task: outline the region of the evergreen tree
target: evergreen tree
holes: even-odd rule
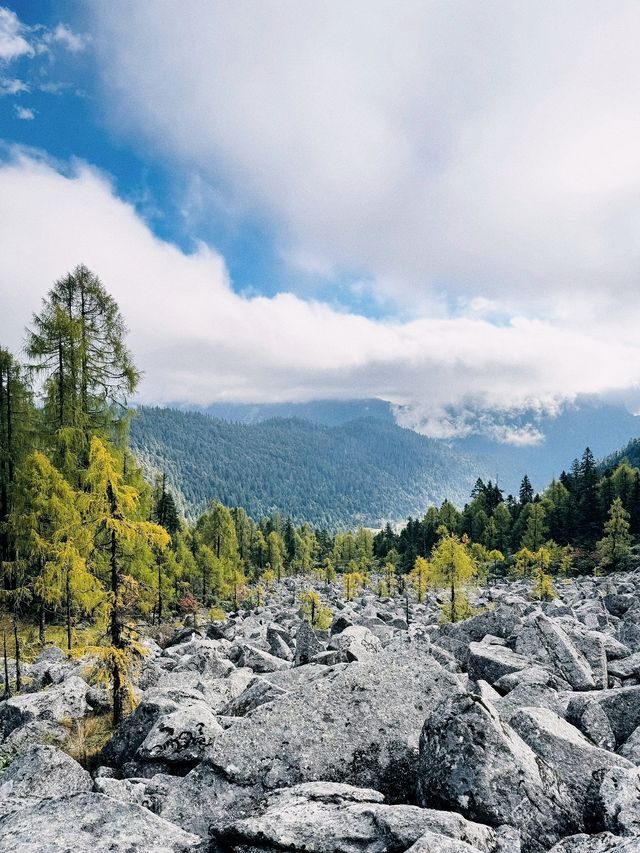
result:
[[[519,490],[519,502],[521,507],[533,501],[534,495],[534,491],[528,476],[525,474],[521,482]]]
[[[602,565],[611,569],[619,569],[629,555],[632,538],[629,533],[629,514],[624,508],[620,498],[615,498],[611,505],[608,515],[608,520],[605,525],[605,535],[597,544],[597,549]]]
[[[109,619],[111,646],[109,650],[109,662],[111,667],[114,725],[118,725],[123,716],[129,692],[128,673],[139,650],[135,641],[135,633],[127,622],[127,613],[136,602],[138,594],[136,577],[154,564],[151,548],[164,549],[171,540],[165,529],[156,524],[141,519],[139,510],[140,496],[136,489],[125,484],[122,468],[114,454],[99,438],[93,437],[90,444],[89,463],[85,478],[86,491],[82,496],[85,518],[92,535],[93,545],[90,561],[96,576],[107,579],[109,590]]]
[[[0,564],[11,562],[16,558],[8,524],[9,517],[13,507],[16,470],[29,451],[31,443],[34,414],[30,388],[24,371],[16,361],[8,350],[0,348]],[[8,572],[5,576],[5,587],[12,583]]]
[[[548,531],[545,519],[546,515],[544,507],[541,502],[534,502],[529,505],[529,510],[527,516],[526,528],[522,540],[522,546],[534,551],[538,550],[543,545],[546,540],[548,535]]]
[[[77,464],[86,467],[91,435],[110,436],[114,406],[119,417],[126,408],[127,398],[136,388],[139,378],[124,341],[126,330],[117,304],[107,292],[98,278],[81,264],[72,272],[57,281],[44,301],[41,312],[33,317],[32,328],[28,330],[27,351],[34,369],[44,377],[45,399],[45,423],[60,466],[65,473],[72,472]]]
[[[477,566],[464,545],[456,536],[445,535],[433,551],[430,563],[433,582],[436,588],[445,588],[449,594],[449,599],[442,613],[448,621],[455,622],[469,614],[470,606],[466,595],[465,588],[474,582],[477,572]]]
[[[41,452],[33,452],[18,470],[15,507],[10,518],[10,526],[16,543],[19,561],[25,568],[19,588],[21,595],[27,595],[36,602],[41,644],[45,643],[45,609],[47,605],[64,605],[68,649],[72,649],[72,617],[76,609],[86,614],[95,610],[104,599],[103,587],[88,569],[86,559],[89,548],[87,531],[77,507],[77,496],[69,484]]]

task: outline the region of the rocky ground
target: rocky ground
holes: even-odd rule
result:
[[[0,777],[0,853],[110,851],[136,853],[304,851],[310,853],[624,853],[640,850],[640,571],[601,578],[576,579],[559,584],[557,600],[540,605],[530,601],[526,583],[504,583],[480,592],[478,602],[486,611],[457,625],[438,626],[438,600],[413,605],[407,626],[404,600],[379,600],[369,593],[346,605],[332,588],[317,586],[336,612],[331,632],[313,631],[298,612],[299,582],[289,578],[264,608],[231,616],[228,621],[180,631],[161,647],[151,640],[138,683],[139,706],[107,743],[92,775],[64,751],[70,723],[106,713],[106,692],[86,683],[86,661],[70,661],[57,649],[49,648],[28,668],[29,690],[0,704],[0,753],[10,762]]]

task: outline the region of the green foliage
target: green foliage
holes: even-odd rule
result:
[[[305,522],[334,531],[360,525],[377,529],[389,518],[404,518],[447,496],[461,504],[478,473],[470,459],[437,441],[375,418],[330,427],[295,419],[275,419],[253,424],[232,423],[199,413],[147,407],[139,409],[131,424],[131,443],[148,476],[165,471],[180,510],[194,520],[215,499],[227,506],[242,506],[254,520],[273,513],[274,506],[299,524]]]
[[[597,550],[602,566],[609,569],[620,568],[630,553],[632,540],[629,530],[629,514],[624,508],[621,499],[618,497],[613,500],[609,510],[608,519],[604,527],[605,535],[597,544]]]

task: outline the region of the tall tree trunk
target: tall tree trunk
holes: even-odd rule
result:
[[[66,619],[67,637],[67,646],[69,651],[71,651],[73,642],[72,633],[72,615],[70,579],[70,572],[68,568],[66,573],[65,586]]]
[[[20,643],[18,633],[17,621],[14,616],[13,628],[14,630],[15,652],[15,661],[16,683],[16,691],[20,692],[22,684],[21,677],[20,652]]]
[[[456,614],[456,596],[455,583],[453,579],[451,581],[451,621],[452,623],[457,621]]]
[[[11,694],[10,692],[9,673],[8,661],[7,644],[6,629],[3,628],[3,650],[4,672],[4,697],[9,698]]]
[[[110,558],[112,603],[111,618],[111,643],[114,650],[113,671],[113,723],[115,728],[122,720],[124,715],[125,693],[125,681],[122,666],[121,653],[125,647],[123,636],[121,616],[121,582],[117,556],[117,538],[115,530],[111,530],[110,540]],[[113,488],[109,481],[107,488],[111,516],[115,517],[117,510],[117,504]]]
[[[41,597],[39,600],[39,643],[41,647],[44,647],[46,643],[46,621],[45,606],[44,601]]]
[[[157,573],[158,593],[157,610],[158,624],[161,622],[163,609],[162,584],[162,560],[159,553],[157,556]]]

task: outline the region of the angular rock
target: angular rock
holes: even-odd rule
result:
[[[438,838],[443,846],[449,840],[464,844],[467,848],[491,853],[503,849],[498,834],[489,828],[471,822],[452,812],[440,812],[408,805],[386,805],[378,792],[338,783],[314,782],[299,785],[272,793],[252,815],[229,826],[221,834],[222,842],[232,845],[249,845],[274,847],[279,850],[304,851],[308,853],[350,853],[355,850],[365,853],[377,853],[382,850],[403,850],[427,835]]]
[[[72,851],[89,851],[96,853],[187,853],[201,846],[201,839],[180,829],[138,805],[125,803],[97,793],[82,793],[55,799],[42,800],[4,818],[0,823],[0,853],[68,853]]]
[[[486,643],[471,642],[469,645],[468,666],[469,677],[475,681],[482,679],[493,685],[503,676],[525,670],[531,663],[528,659],[503,646]]]
[[[264,673],[273,672],[288,668],[290,664],[285,660],[261,649],[248,645],[244,645],[238,662],[240,666],[247,667],[258,673]]]
[[[61,724],[69,720],[79,719],[85,716],[89,710],[86,698],[89,686],[85,681],[77,676],[72,676],[61,684],[46,690],[30,694],[20,694],[0,703],[0,732],[5,738],[16,729],[37,721],[50,721]]]
[[[596,835],[578,834],[564,839],[552,848],[548,853],[640,853],[640,839],[627,839],[607,833]]]
[[[637,652],[627,657],[615,660],[610,662],[608,666],[609,674],[622,680],[629,678],[636,678],[640,677],[640,652]]]
[[[605,771],[596,772],[593,779],[591,796],[587,808],[588,829],[592,832],[609,831],[620,836],[640,836],[640,770],[616,767]]]
[[[585,805],[594,772],[615,768],[633,768],[623,757],[592,745],[578,729],[548,709],[538,708],[522,708],[511,717],[510,724],[539,758],[552,768],[557,779],[561,782],[571,804],[570,810],[564,809],[563,834],[585,830],[584,819]]]
[[[545,777],[533,751],[510,726],[502,723],[495,708],[470,694],[459,694],[442,701],[426,720],[420,740],[420,759],[418,773],[419,802],[423,805],[457,809],[466,817],[495,827],[506,823],[520,830],[527,849],[541,851],[558,839],[560,821],[549,804],[549,796],[555,784],[554,779]]]
[[[383,648],[379,639],[367,627],[354,625],[347,628],[343,631],[332,636],[328,648],[339,652],[349,662],[354,661],[367,662],[373,660]]]
[[[203,702],[194,702],[158,718],[137,750],[138,757],[146,761],[165,761],[171,764],[193,763],[202,760],[206,751],[223,730],[211,709]]]
[[[303,620],[300,625],[296,634],[295,643],[295,653],[293,665],[298,667],[309,663],[323,648],[314,630],[307,620]]]
[[[237,719],[231,728],[219,735],[204,761],[183,779],[169,796],[162,813],[175,822],[203,833],[209,824],[220,826],[244,815],[263,791],[318,780],[346,783],[379,790],[393,802],[413,800],[420,733],[424,719],[441,698],[461,690],[458,679],[443,670],[430,654],[427,643],[406,638],[390,645],[370,663],[355,662],[339,668],[320,670],[323,675],[302,682],[296,690],[254,709],[250,716]]]
[[[630,686],[617,689],[598,691],[573,697],[569,703],[567,711],[567,719],[572,722],[581,718],[588,704],[595,703],[599,705],[607,717],[618,747],[622,745],[636,728],[640,725],[640,686]]]
[[[63,795],[91,791],[93,784],[90,774],[70,756],[53,746],[34,745],[13,761],[0,777],[0,800],[12,797],[58,797]]]
[[[535,658],[552,666],[560,676],[568,682],[574,690],[588,690],[596,688],[594,675],[588,662],[582,653],[578,650],[565,631],[554,621],[542,615],[538,615],[519,633],[516,644],[516,652]]]

